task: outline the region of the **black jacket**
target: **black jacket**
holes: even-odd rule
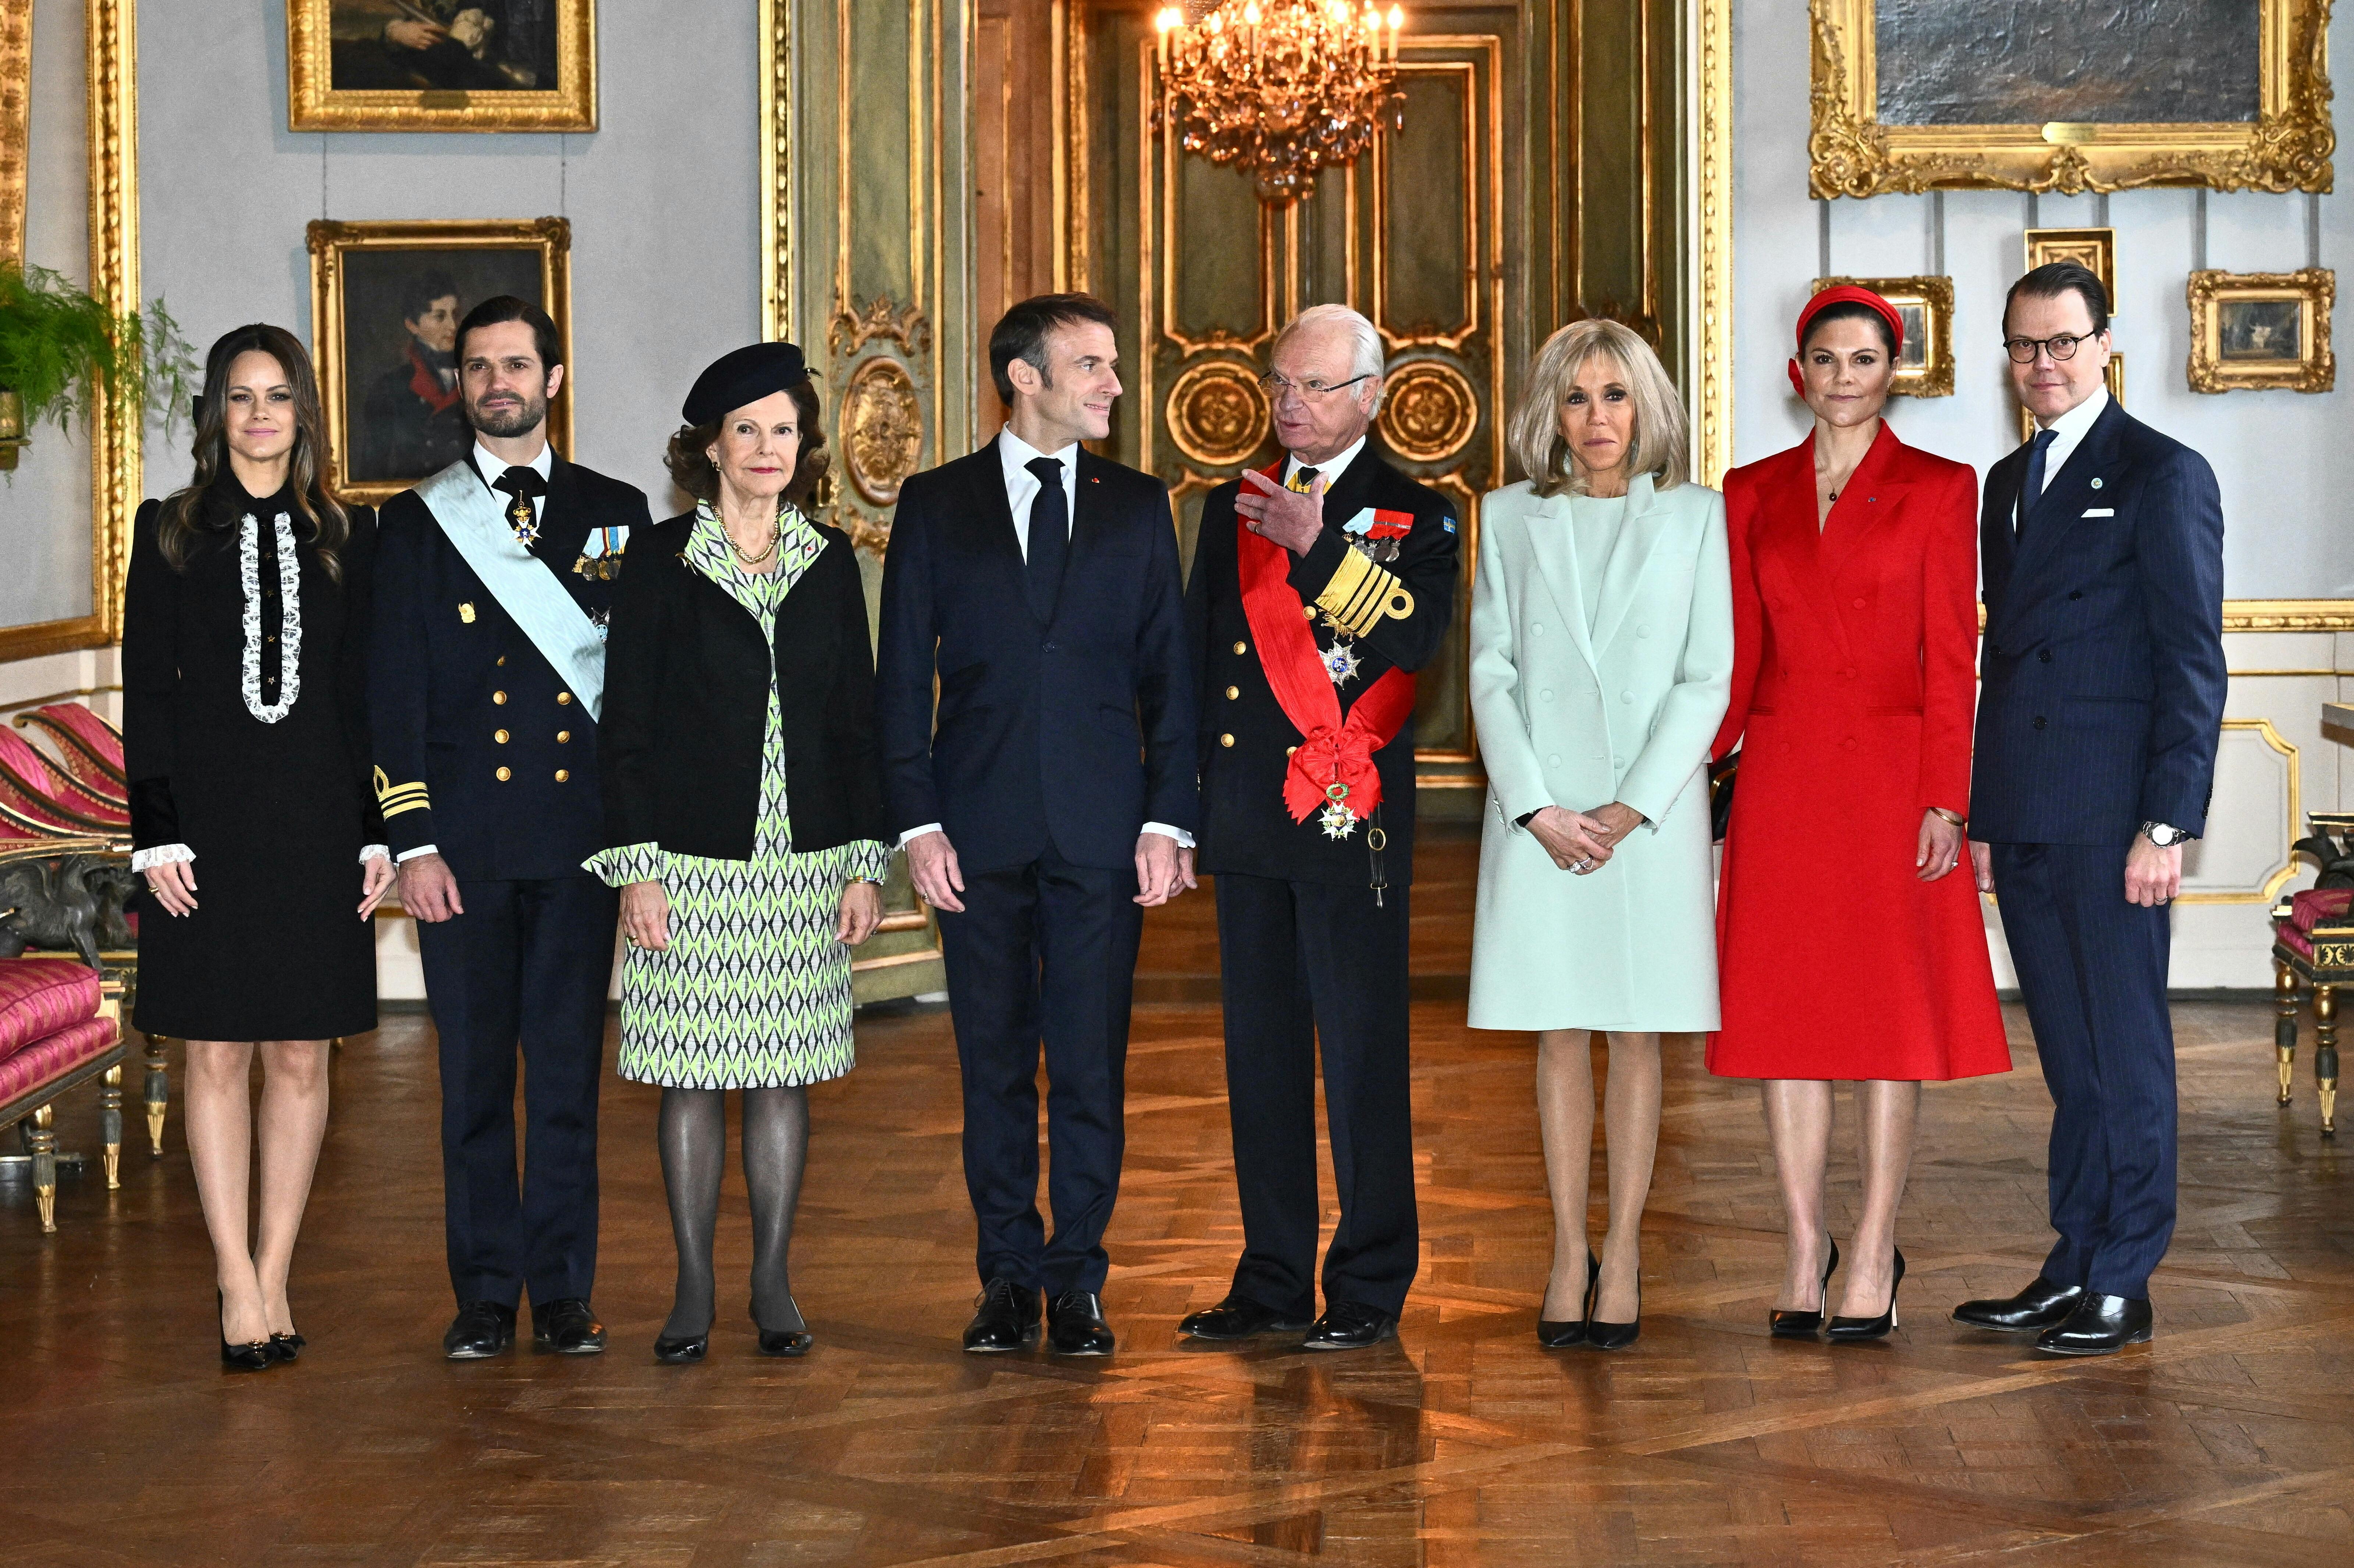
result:
[[[552,665],[484,586],[413,489],[390,499],[380,512],[368,702],[371,736],[387,842],[397,854],[430,843],[460,880],[525,880],[588,875],[581,863],[606,846],[597,768],[597,725]],[[618,582],[628,577],[626,553],[615,581],[575,570],[594,530],[629,529],[628,549],[649,520],[642,492],[558,457],[554,458],[535,554],[592,620],[608,615]]]
[[[1182,587],[1167,489],[1161,480],[1080,450],[1073,482],[1070,550],[1050,621],[1042,626],[1026,596],[1024,558],[1014,529],[998,447],[993,440],[970,455],[908,479],[896,508],[883,591],[877,697],[892,832],[941,822],[967,872],[1007,869],[1033,862],[1051,844],[1071,863],[1102,869],[1131,867],[1140,829],[1150,821],[1193,832],[1199,813],[1193,754],[1194,680],[1182,622]]]
[[[856,841],[886,838],[875,723],[872,654],[862,579],[849,537],[832,527],[816,525],[826,546],[787,595],[777,614],[773,647],[763,645],[757,620],[727,591],[688,564],[682,555],[696,520],[690,513],[633,535],[608,644],[605,708],[599,740],[608,839],[615,847],[652,842],[673,853],[714,859],[749,860],[755,850],[770,670],[777,680],[794,852],[811,853]]]
[[[1364,885],[1369,874],[1368,830],[1361,825],[1344,838],[1328,837],[1316,814],[1295,822],[1284,802],[1289,753],[1302,739],[1278,704],[1265,673],[1241,600],[1235,502],[1239,480],[1222,484],[1204,499],[1186,607],[1192,640],[1201,652],[1200,759],[1203,814],[1198,863],[1211,873],[1235,872],[1299,882]],[[1412,592],[1412,613],[1384,618],[1353,643],[1360,670],[1339,692],[1343,715],[1392,667],[1420,672],[1441,654],[1459,595],[1457,507],[1442,494],[1415,482],[1384,461],[1368,442],[1323,498],[1324,532],[1306,555],[1292,561],[1287,580],[1305,608],[1328,593],[1352,549],[1344,525],[1367,507],[1412,514],[1412,527],[1381,567]],[[1378,823],[1386,832],[1384,874],[1390,886],[1411,883],[1415,817],[1415,726],[1412,718],[1373,757],[1384,791]],[[1331,648],[1334,635],[1320,616],[1315,632],[1320,650]]]

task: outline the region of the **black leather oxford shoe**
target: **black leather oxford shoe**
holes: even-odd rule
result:
[[[535,1342],[559,1353],[583,1355],[601,1353],[606,1347],[607,1332],[586,1298],[559,1298],[543,1306],[535,1302],[532,1308]]]
[[[1304,1332],[1310,1325],[1310,1318],[1287,1314],[1240,1295],[1230,1295],[1214,1307],[1195,1311],[1182,1319],[1177,1331],[1185,1337],[1210,1341],[1236,1340],[1270,1333],[1295,1334]]]
[[[2063,1287],[2040,1275],[2028,1287],[2010,1298],[1967,1300],[1957,1306],[1950,1315],[1956,1323],[1989,1331],[2013,1333],[2037,1332],[2058,1324],[2068,1318],[2084,1294],[2082,1287]]]
[[[1115,1349],[1115,1338],[1104,1316],[1098,1294],[1072,1288],[1046,1304],[1047,1339],[1050,1349],[1057,1354],[1075,1356],[1109,1356]]]
[[[963,1334],[963,1350],[974,1353],[1001,1353],[1019,1351],[1034,1342],[1040,1335],[1040,1292],[1002,1277],[988,1281],[976,1304],[978,1310]]]
[[[442,1342],[446,1358],[452,1360],[484,1359],[499,1355],[512,1344],[516,1319],[515,1308],[488,1300],[462,1303]]]
[[[1363,1303],[1341,1302],[1329,1305],[1324,1314],[1310,1327],[1302,1341],[1303,1350],[1335,1351],[1366,1348],[1396,1336],[1397,1318]]]
[[[2129,1345],[2148,1342],[2152,1337],[2152,1313],[2148,1300],[2086,1293],[2063,1321],[2044,1330],[2037,1339],[2036,1349],[2046,1353],[2072,1356],[2111,1355]]]

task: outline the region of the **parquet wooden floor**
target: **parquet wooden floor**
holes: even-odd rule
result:
[[[668,1303],[672,1257],[652,1134],[654,1092],[612,1080],[604,1093],[601,1310],[614,1335],[607,1356],[446,1364],[434,1062],[423,1020],[398,1016],[338,1056],[334,1116],[295,1280],[305,1360],[259,1378],[215,1371],[209,1261],[175,1119],[164,1160],[133,1150],[119,1193],[93,1175],[65,1184],[58,1235],[43,1238],[22,1182],[0,1187],[0,1345],[6,1351],[0,1562],[28,1564],[2330,1564],[2354,1563],[2354,1152],[2321,1143],[2307,1085],[2286,1112],[2272,1103],[2268,1012],[2256,1002],[2180,1005],[2182,1222],[2156,1291],[2157,1343],[2110,1361],[2046,1361],[1945,1320],[1954,1300],[2015,1287],[2040,1261],[2045,1096],[2014,1008],[2018,1072],[1931,1092],[1905,1220],[1904,1329],[1879,1346],[1776,1343],[1763,1322],[1778,1274],[1778,1213],[1754,1087],[1707,1077],[1696,1041],[1671,1041],[1668,1113],[1646,1230],[1643,1339],[1625,1354],[1540,1353],[1531,1333],[1550,1243],[1525,1041],[1461,1026],[1471,844],[1433,835],[1417,895],[1416,1108],[1425,1260],[1399,1342],[1352,1356],[1180,1348],[1174,1320],[1221,1294],[1238,1244],[1214,1006],[1182,1001],[1140,1008],[1129,1073],[1129,1158],[1106,1299],[1123,1347],[1108,1363],[965,1357],[957,1347],[973,1290],[953,1052],[941,1010],[863,1020],[857,1072],[820,1090],[794,1277],[820,1346],[800,1363],[758,1360],[736,1285],[704,1366],[659,1367],[647,1350]],[[1155,918],[1144,967],[1175,995],[1207,971],[1207,897]],[[720,1265],[733,1281],[749,1266],[740,1178],[730,1174]],[[61,1106],[63,1143],[89,1142],[91,1106]],[[1856,1196],[1851,1180],[1836,1191],[1843,1234]]]

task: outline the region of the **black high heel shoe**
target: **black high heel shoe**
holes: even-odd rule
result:
[[[797,1358],[806,1355],[813,1345],[813,1337],[804,1330],[772,1331],[759,1326],[756,1309],[752,1314],[758,1334],[758,1352],[767,1357]],[[800,1315],[797,1303],[788,1297],[796,1316]]]
[[[270,1336],[269,1345],[274,1356],[279,1361],[292,1362],[298,1360],[301,1352],[307,1345],[307,1339],[298,1331],[281,1334],[274,1331]]]
[[[708,1347],[708,1330],[705,1333],[696,1336],[674,1338],[658,1335],[653,1347],[653,1353],[657,1361],[671,1364],[685,1364],[700,1362],[705,1359]]]
[[[1586,1336],[1587,1317],[1582,1314],[1579,1319],[1571,1320],[1553,1320],[1539,1319],[1536,1330],[1537,1341],[1542,1349],[1551,1351],[1571,1348],[1582,1342]],[[1598,1276],[1598,1261],[1589,1250],[1585,1299],[1589,1305]]]
[[[1769,1311],[1769,1327],[1772,1337],[1785,1339],[1812,1339],[1823,1329],[1829,1281],[1837,1268],[1840,1259],[1837,1245],[1835,1239],[1830,1241],[1829,1257],[1823,1271],[1818,1308],[1812,1311],[1773,1309]]]
[[[1905,1273],[1905,1264],[1901,1249],[1893,1249],[1893,1272],[1887,1309],[1879,1315],[1871,1318],[1839,1316],[1830,1319],[1826,1338],[1834,1341],[1860,1341],[1883,1338],[1897,1326],[1896,1296]]]
[[[247,1372],[267,1371],[278,1361],[269,1339],[243,1344],[230,1344],[223,1332],[220,1344],[221,1360],[224,1370]],[[225,1296],[217,1287],[217,1322],[225,1307]]]
[[[1590,1282],[1585,1304],[1586,1330],[1585,1343],[1597,1350],[1613,1351],[1622,1350],[1635,1343],[1639,1335],[1640,1288],[1639,1272],[1637,1281],[1637,1319],[1624,1323],[1607,1322],[1597,1319],[1593,1316],[1598,1294],[1598,1265]]]

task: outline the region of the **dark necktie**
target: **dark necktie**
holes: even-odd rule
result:
[[[2023,538],[2030,512],[2044,490],[2047,453],[2057,434],[2056,429],[2042,429],[2035,435],[2028,462],[2026,477],[2015,522],[2015,539]]]
[[[1034,612],[1042,624],[1052,621],[1067,550],[1069,529],[1068,496],[1064,483],[1061,461],[1043,456],[1024,465],[1038,480],[1041,487],[1031,507],[1027,534],[1026,560],[1028,595]]]
[[[1320,471],[1316,468],[1304,466],[1298,469],[1288,484],[1288,488],[1297,493],[1311,493],[1314,481],[1319,475]]]
[[[493,484],[509,496],[505,514],[518,542],[528,548],[536,543],[539,528],[533,504],[533,497],[545,493],[546,484],[536,471],[527,466],[509,466]]]

